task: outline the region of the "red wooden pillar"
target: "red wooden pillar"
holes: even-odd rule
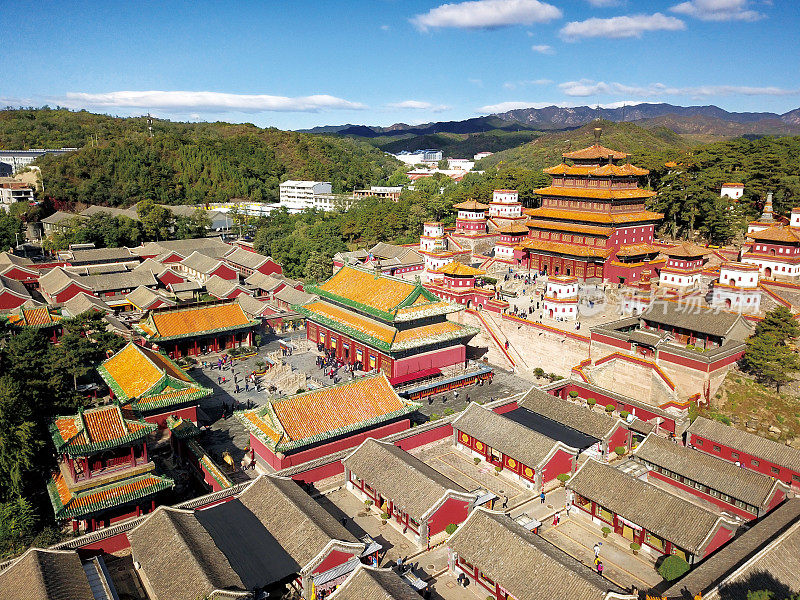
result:
[[[131,466],[135,466],[135,446],[131,446],[130,451],[130,462]]]
[[[197,356],[199,355],[198,346],[198,342],[196,338],[194,341],[194,355]]]
[[[180,356],[178,345],[179,344],[175,343],[174,350],[174,355],[176,359],[181,357]]]

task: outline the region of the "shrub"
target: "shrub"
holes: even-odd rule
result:
[[[429,420],[431,421],[435,421],[439,419],[441,417],[436,413],[432,413]]]
[[[596,404],[596,400],[593,398],[588,398],[587,401],[586,401],[589,406],[592,407]]]
[[[609,527],[605,526],[601,528],[602,533],[604,538],[609,537],[607,536],[611,533],[611,529]]]
[[[577,398],[578,394],[578,392],[573,390],[569,392],[569,396],[574,399]]]
[[[495,466],[495,470],[498,474],[499,473],[503,470],[503,467],[499,465],[497,466]]]
[[[639,544],[635,542],[631,542],[630,547],[633,553],[636,554],[641,548],[640,544]]]
[[[617,446],[614,450],[614,451],[618,456],[622,456],[625,454],[626,450],[627,449],[623,446]]]
[[[657,570],[664,580],[671,581],[677,579],[686,573],[690,567],[686,560],[676,555],[670,555],[665,558]]]
[[[564,484],[570,479],[570,475],[566,473],[563,473],[556,476],[557,480]]]
[[[445,530],[448,535],[452,535],[457,529],[459,525],[452,523],[451,523],[446,526]]]
[[[476,465],[480,464],[481,460],[480,458],[476,457],[474,457],[474,461],[475,465]]]
[[[542,368],[538,367],[533,370],[533,374],[538,378],[544,378],[545,374],[545,372]]]
[[[624,419],[627,419],[630,413],[628,411],[624,410],[620,412],[620,417]]]
[[[454,414],[454,409],[450,408],[446,408],[443,412],[444,415],[446,416]]]
[[[368,499],[364,501],[365,506],[368,507],[372,506],[374,504],[373,500]]]
[[[611,413],[616,409],[614,408],[616,408],[614,404],[609,404],[605,406],[605,411],[610,414]]]
[[[381,515],[381,519],[383,520],[387,520],[389,519],[389,515],[387,512],[383,512]]]

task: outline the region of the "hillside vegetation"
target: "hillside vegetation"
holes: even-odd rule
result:
[[[664,162],[660,157],[679,156],[695,144],[676,133],[666,128],[645,129],[632,123],[617,123],[599,120],[573,130],[544,135],[524,145],[497,153],[480,161],[476,168],[487,169],[502,164],[508,166],[541,169],[561,163],[563,153],[589,146],[595,142],[594,130],[597,126],[602,128],[601,144],[610,148],[623,150],[631,154],[631,160],[636,163],[656,161]]]
[[[436,148],[442,150],[445,157],[454,158],[466,158],[471,159],[476,153],[485,151],[492,152],[498,152],[527,143],[543,135],[540,131],[506,131],[497,129],[491,131],[467,134],[443,133],[428,134],[419,136],[405,135],[401,137],[393,138],[380,137],[371,139],[371,143],[387,152],[396,153],[404,150],[412,151],[430,148]]]
[[[148,133],[146,119],[125,119],[65,110],[36,109],[0,111],[0,146],[17,148],[76,146],[79,151],[59,156],[44,156],[39,161],[48,194],[58,200],[125,207],[148,197],[165,204],[188,204],[244,198],[256,201],[277,201],[279,182],[290,178],[331,181],[336,193],[385,181],[400,163],[367,143],[346,139],[259,128],[250,124],[204,123],[176,123],[154,119],[152,138]],[[93,134],[97,136],[95,142],[88,145]]]

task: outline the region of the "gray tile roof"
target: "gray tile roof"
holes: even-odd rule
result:
[[[274,293],[274,298],[287,303],[290,305],[297,305],[306,303],[318,298],[316,295],[310,294],[300,290],[288,286]]]
[[[721,444],[792,470],[800,473],[800,450],[787,446],[748,432],[743,431],[715,420],[711,420],[703,417],[698,417],[688,428],[688,432]]]
[[[362,551],[366,547],[293,480],[272,475],[258,477],[239,497],[242,503],[255,514],[268,531],[294,560],[302,567],[308,563],[323,550],[328,543],[333,540],[362,545]]]
[[[518,402],[518,406],[522,407],[597,439],[602,440],[609,434],[618,421],[597,410],[591,410],[587,407],[577,405],[571,402],[566,401],[534,387]]]
[[[134,271],[148,270],[156,276],[160,275],[169,269],[168,266],[155,260],[151,258],[149,258],[134,267]]]
[[[101,299],[82,292],[81,292],[64,302],[63,307],[70,315],[74,317],[84,313],[90,310],[98,310],[102,312],[110,313],[114,311]]]
[[[267,292],[271,291],[285,283],[283,280],[258,272],[253,273],[244,280],[248,285],[252,285]]]
[[[74,265],[80,265],[101,262],[112,262],[135,261],[139,258],[130,252],[128,248],[123,247],[121,248],[97,248],[78,250],[74,250],[70,252],[72,256],[70,263]]]
[[[89,287],[96,292],[107,292],[126,289],[134,289],[140,286],[156,286],[158,282],[150,271],[127,271],[113,273],[99,274],[80,277],[77,281]]]
[[[538,467],[543,460],[560,444],[554,440],[475,403],[471,403],[453,422],[453,427],[486,443],[490,446],[517,460],[530,467]]]
[[[467,490],[417,458],[391,443],[385,443],[369,438],[353,452],[342,460],[345,468],[364,480],[386,497],[394,501],[397,506],[418,521],[450,490],[463,493]]]
[[[45,218],[40,222],[53,225],[75,218],[78,218],[78,215],[61,211],[58,211],[53,214]]]
[[[90,289],[87,283],[83,282],[81,277],[69,273],[59,266],[48,271],[40,276],[39,281],[40,290],[46,294],[55,294],[61,291],[73,283],[77,283],[86,289]]]
[[[206,291],[210,294],[215,296],[218,298],[222,298],[233,291],[235,288],[240,287],[236,281],[231,281],[223,279],[216,275],[212,275],[205,283]]]
[[[509,592],[518,600],[540,600],[546,598],[565,600],[602,600],[608,591],[621,591],[614,585],[543,538],[527,530],[504,514],[479,508],[474,510],[467,519],[449,539],[447,545],[462,558],[479,569]]]
[[[258,268],[269,260],[269,258],[258,253],[246,250],[239,247],[234,247],[224,255],[224,260],[229,262],[235,265],[254,270]]]
[[[732,463],[705,453],[683,446],[651,433],[635,450],[634,456],[641,460],[664,468],[758,508],[769,502],[776,482],[771,478],[756,472],[736,466]]]
[[[175,305],[174,301],[163,296],[159,293],[143,286],[139,286],[130,293],[125,296],[131,303],[140,308],[146,310],[154,303],[159,300],[164,302],[169,305]]]
[[[139,222],[139,217],[135,208],[126,209],[96,205],[92,205],[80,212],[81,216],[88,217],[97,214],[104,213],[115,217],[120,216],[124,216]]]
[[[744,324],[745,328],[752,329],[740,314],[717,310],[695,305],[690,305],[667,301],[656,301],[641,315],[641,319],[647,322],[661,324],[715,336],[726,337],[735,326]]]
[[[360,565],[351,575],[336,591],[330,598],[334,600],[420,600],[420,595],[393,570],[389,568],[381,569]]]
[[[653,485],[632,477],[615,468],[591,459],[584,463],[566,485],[574,492],[597,503],[630,521],[694,554],[701,550],[720,519],[716,514]]]
[[[246,314],[250,316],[260,316],[263,311],[269,308],[268,304],[247,294],[242,294],[236,299]]]
[[[705,597],[708,591],[718,585],[738,567],[751,558],[760,550],[786,533],[791,526],[793,530],[788,533],[789,537],[797,538],[798,523],[800,523],[800,499],[791,499],[774,510],[701,563],[665,591],[663,595],[668,598],[681,598],[686,591],[691,599],[697,594],[701,594]],[[797,586],[800,582],[797,578],[800,568],[795,565],[793,576],[789,579],[794,582],[795,591],[799,591]],[[755,566],[767,566],[758,561]],[[792,543],[797,544],[796,538]]]
[[[31,298],[31,295],[23,283],[15,279],[6,277],[0,275],[0,293],[5,289],[24,298]]]
[[[31,548],[10,566],[0,572],[0,598],[11,600],[95,600],[79,557],[75,551],[60,551]]]
[[[18,266],[29,267],[33,265],[33,261],[27,258],[17,256],[8,252],[0,252],[0,265],[14,265]]]
[[[128,533],[134,560],[140,563],[147,580],[159,598],[168,598],[172,600],[193,600],[209,596],[214,590],[223,589],[245,591],[244,585],[241,579],[232,568],[228,560],[209,534],[196,518],[193,512],[164,507],[160,507],[143,522]]]
[[[195,250],[194,252],[181,261],[180,264],[199,273],[208,274],[222,262],[219,259],[208,256]]]

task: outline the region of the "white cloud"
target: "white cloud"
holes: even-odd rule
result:
[[[435,105],[429,102],[414,100],[406,100],[400,102],[387,104],[388,108],[398,109],[427,110],[433,112],[442,112],[450,109],[452,107],[445,105]]]
[[[383,25],[381,25],[380,28],[381,30],[386,31],[390,30],[390,26],[385,24]]]
[[[483,87],[483,80],[479,78],[468,78],[468,82],[479,87]]]
[[[620,0],[586,0],[590,5],[594,7],[606,7],[615,6],[620,4]]]
[[[552,46],[543,44],[539,45],[534,45],[531,47],[532,51],[542,54],[551,55],[556,53]]]
[[[568,96],[575,97],[582,97],[604,95],[648,98],[670,96],[687,96],[697,98],[740,95],[747,96],[783,96],[800,95],[800,89],[789,89],[770,86],[764,87],[729,85],[717,85],[674,87],[659,83],[655,83],[644,85],[628,85],[616,82],[607,83],[590,80],[580,80],[561,83],[558,87]]]
[[[548,79],[537,79],[535,80],[523,80],[511,82],[505,82],[503,85],[504,88],[509,90],[516,89],[519,87],[534,86],[541,86],[548,85],[553,83],[553,81]]]
[[[609,38],[639,38],[644,32],[655,31],[676,31],[685,29],[685,23],[679,19],[659,13],[655,13],[651,15],[631,15],[608,18],[592,18],[582,21],[570,22],[561,29],[560,34],[562,38],[568,41],[575,41],[582,38],[602,37]]]
[[[749,8],[750,4],[749,0],[689,0],[669,8],[673,12],[708,21],[755,21],[764,18],[765,15]]]
[[[153,91],[120,91],[96,94],[79,92],[71,92],[58,101],[60,105],[70,108],[110,108],[115,107],[153,109],[176,112],[195,112],[199,110],[218,112],[318,112],[324,110],[358,110],[368,108],[363,104],[328,95],[315,95],[299,97],[291,97],[267,95],[254,95],[196,91]]]
[[[549,22],[562,16],[562,11],[553,5],[537,0],[473,0],[464,2],[443,4],[423,14],[417,15],[410,20],[420,31],[426,31],[432,28],[448,27],[470,29],[489,29],[517,25],[526,25]]]

